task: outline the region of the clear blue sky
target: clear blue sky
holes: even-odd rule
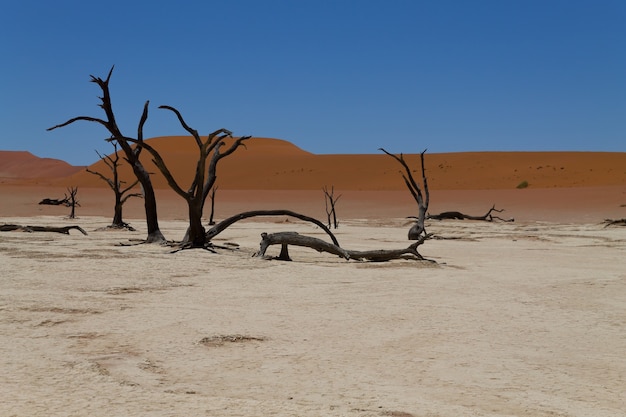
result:
[[[98,86],[89,82],[89,74],[105,77],[112,64],[116,67],[110,84],[114,108],[124,133],[134,136],[145,99],[151,101],[150,116],[145,128],[146,137],[185,134],[172,113],[156,108],[163,103],[179,108],[190,125],[204,134],[225,126],[236,134],[281,138],[313,153],[377,153],[380,146],[403,153],[487,150],[571,150],[626,151],[626,1],[622,0],[352,0],[299,0],[159,1],[20,0],[3,2],[0,17],[0,150],[27,150],[39,156],[63,159],[78,166],[97,161],[95,150],[108,153],[107,132],[97,124],[83,122],[51,132],[44,129],[79,115],[101,117]]]

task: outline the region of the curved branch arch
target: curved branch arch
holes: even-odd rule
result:
[[[315,224],[327,233],[335,246],[340,247],[339,243],[333,233],[320,221],[314,218],[288,210],[255,210],[237,214],[218,223],[206,232],[206,240],[209,241],[222,232],[230,226],[238,221],[253,217],[266,216],[278,216],[283,215],[293,217]]]

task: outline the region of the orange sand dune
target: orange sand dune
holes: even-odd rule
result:
[[[60,160],[48,158],[40,158],[28,152],[22,151],[0,151],[0,181],[6,181],[18,179],[26,179],[47,178],[66,177],[84,169],[84,167],[77,167]]]
[[[425,154],[431,196],[430,213],[457,210],[476,215],[482,214],[494,203],[506,210],[507,217],[526,220],[593,222],[608,218],[626,218],[626,153],[574,152],[474,152],[468,153]],[[336,195],[342,195],[338,208],[341,217],[363,218],[400,217],[415,214],[416,205],[405,187],[398,164],[386,155],[313,155],[281,139],[253,138],[243,147],[221,162],[218,171],[217,217],[222,217],[250,209],[287,208],[319,218],[326,217],[321,188],[334,186]],[[79,186],[80,215],[112,215],[112,195],[105,182],[80,167],[71,167],[58,160],[54,165],[48,160],[39,159],[25,152],[0,153],[0,172],[10,172],[10,178],[0,176],[0,215],[66,214],[66,207],[37,206],[42,198],[61,198],[68,186]],[[159,151],[184,190],[191,183],[197,157],[197,149],[192,137],[162,137],[148,140]],[[146,151],[143,159],[153,175],[159,202],[159,213],[163,218],[184,219],[186,211],[185,202],[170,190],[161,173],[150,162]],[[143,218],[142,201],[134,199],[125,204],[127,218]],[[405,155],[419,181],[419,154]],[[110,177],[110,169],[100,161],[89,167]],[[121,159],[122,180],[132,181],[132,172]],[[515,188],[524,180],[530,186],[524,190]]]
[[[222,160],[218,170],[218,184],[221,189],[308,190],[318,190],[325,186],[333,186],[338,190],[403,190],[405,186],[399,173],[401,167],[385,154],[338,155],[317,155],[306,152],[286,141],[264,138],[252,138],[232,155]],[[523,181],[528,182],[531,188],[584,187],[626,184],[626,153],[578,152],[468,152],[464,153],[426,154],[425,159],[430,187],[434,190],[495,189],[514,189]],[[148,140],[149,144],[159,151],[182,188],[186,189],[192,182],[198,151],[195,143],[191,137],[161,137]],[[87,187],[97,187],[106,186],[103,181],[84,171],[63,179],[63,184]],[[148,160],[149,155],[144,150],[148,168],[154,174],[155,188],[168,188],[166,181],[155,166]],[[419,155],[407,154],[406,158],[419,180]],[[92,165],[90,169],[108,175],[111,171],[100,161]],[[132,174],[127,166],[122,166],[123,177],[130,179]]]

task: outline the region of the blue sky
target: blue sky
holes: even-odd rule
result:
[[[27,150],[39,156],[63,159],[75,165],[87,165],[98,159],[95,150],[108,153],[107,132],[97,124],[83,122],[51,132],[44,129],[79,115],[101,117],[98,87],[88,81],[91,74],[102,77],[115,65],[110,87],[118,122],[125,134],[134,136],[145,100],[150,100],[150,115],[144,130],[145,137],[185,134],[172,113],[156,108],[163,104],[179,108],[188,123],[204,135],[224,126],[237,134],[281,138],[313,153],[377,153],[380,146],[403,153],[493,150],[561,150],[626,151],[626,0],[439,0],[342,0],[118,1],[21,0],[4,2],[0,16],[0,48],[2,70],[0,80],[0,150]]]

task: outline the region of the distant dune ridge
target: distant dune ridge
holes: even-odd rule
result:
[[[26,151],[0,151],[0,181],[8,179],[24,179],[47,178],[59,178],[66,177],[83,170],[86,167],[73,166],[63,161],[49,158],[40,158]]]
[[[405,186],[399,173],[400,169],[397,163],[384,154],[318,155],[307,152],[284,140],[255,137],[246,142],[246,146],[220,162],[217,183],[221,189],[246,190],[313,190],[332,185],[339,190],[402,190]],[[588,187],[626,184],[626,153],[584,152],[461,152],[463,153],[425,154],[426,166],[430,188],[435,190],[514,189],[525,180],[531,188]],[[83,187],[106,187],[105,183],[97,177],[86,172],[83,167],[74,167],[62,161],[37,157],[27,152],[1,151],[0,156],[0,182],[18,182],[25,185],[36,180],[40,184],[69,185]],[[197,149],[193,138],[184,136],[149,138],[149,143],[159,151],[183,188],[191,183],[197,157]],[[386,149],[395,153],[403,152],[419,179],[419,149]],[[168,188],[166,181],[150,161],[149,154],[145,151],[144,162],[149,170],[154,173],[153,180],[156,188]],[[109,176],[110,170],[101,160],[88,167]],[[133,179],[131,169],[124,163],[121,168],[122,178]]]
[[[606,218],[626,218],[626,153],[578,152],[463,152],[465,153],[425,154],[426,169],[432,198],[429,207],[431,213],[454,210],[476,215],[483,215],[494,203],[517,221],[596,222]],[[255,137],[219,164],[217,181],[218,191],[217,216],[226,216],[252,209],[288,209],[319,218],[325,217],[322,187],[334,187],[336,195],[342,195],[338,210],[340,218],[379,218],[402,217],[415,214],[416,205],[403,181],[399,164],[384,153],[352,155],[316,155],[301,149],[288,141]],[[62,161],[37,157],[27,152],[0,152],[0,215],[31,216],[41,214],[67,215],[65,207],[43,207],[37,204],[42,198],[61,198],[69,186],[79,187],[80,215],[112,215],[112,195],[106,183],[96,176],[85,171],[85,167],[73,167]],[[147,141],[160,152],[183,189],[190,187],[198,153],[194,140],[190,136],[152,138]],[[150,161],[150,153],[144,152],[142,158],[153,179],[158,196],[159,217],[173,219],[183,219],[187,210],[182,199],[171,190],[160,172]],[[415,149],[386,149],[391,152],[404,152],[417,180],[421,180],[418,152],[424,148],[415,144]],[[129,218],[141,218],[145,215],[142,200],[132,199],[124,206],[125,216]],[[130,167],[121,159],[121,179],[129,183],[134,180]],[[110,169],[100,160],[88,167],[109,177]],[[516,189],[521,182],[529,183],[526,189]]]

